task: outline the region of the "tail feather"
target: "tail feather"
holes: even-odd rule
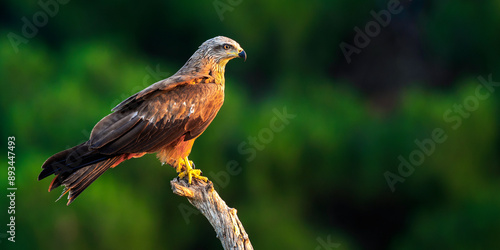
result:
[[[47,159],[42,166],[42,172],[38,175],[38,180],[41,180],[53,174],[64,176],[66,176],[83,167],[97,163],[113,157],[116,155],[105,155],[89,149],[87,142],[86,142],[69,149],[60,152]]]
[[[124,156],[117,156],[95,164],[81,168],[71,174],[61,181],[57,181],[57,186],[61,185],[65,186],[65,188],[59,199],[67,193],[69,192],[67,205],[71,204],[81,193],[101,175],[107,170],[112,167],[116,166],[124,160]],[[54,180],[59,179],[56,176]],[[51,186],[51,189],[55,188]]]
[[[56,154],[49,158],[42,166],[43,170],[38,176],[38,180],[43,179],[53,174],[57,175],[52,181],[49,187],[49,192],[62,185],[65,186],[63,193],[60,198],[65,194],[69,192],[68,201],[68,205],[73,202],[75,198],[79,195],[94,181],[109,168],[117,165],[125,159],[125,155],[105,155],[89,149],[87,143],[84,143]]]

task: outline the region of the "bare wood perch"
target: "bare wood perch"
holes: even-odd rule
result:
[[[220,239],[224,249],[253,249],[248,236],[236,213],[237,213],[236,209],[228,207],[225,202],[214,189],[212,181],[204,182],[193,179],[191,186],[185,179],[174,178],[170,183],[174,194],[181,196],[187,197],[188,201],[194,206],[207,218],[214,229],[218,238]]]

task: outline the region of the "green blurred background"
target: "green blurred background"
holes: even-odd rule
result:
[[[500,104],[497,85],[489,92],[477,77],[500,81],[500,1],[473,2],[464,0],[423,2],[419,1],[403,2],[386,27],[372,27],[370,41],[347,61],[339,46],[343,42],[355,46],[356,27],[363,30],[377,20],[370,13],[388,9],[388,1],[267,1],[263,0],[169,1],[40,1],[5,0],[0,3],[0,71],[1,133],[4,155],[1,172],[0,249],[220,249],[221,245],[208,221],[193,210],[187,200],[172,193],[168,182],[176,176],[173,168],[161,165],[153,155],[131,160],[105,173],[68,208],[64,199],[54,204],[62,189],[47,193],[50,180],[36,181],[41,165],[52,154],[87,140],[92,127],[120,101],[151,84],[176,72],[204,40],[223,34],[238,41],[248,54],[248,61],[232,60],[226,68],[226,101],[214,122],[196,142],[190,157],[216,185],[219,193],[230,207],[235,207],[256,249],[489,249],[500,248],[500,194],[499,144]],[[7,240],[7,136],[16,136],[16,244]],[[444,131],[445,141],[431,146],[429,142],[435,129]],[[275,113],[285,110],[294,117],[283,123]],[[409,161],[414,170],[398,169],[402,158]],[[36,32],[25,29],[26,21],[39,24]],[[427,155],[414,140],[427,143]],[[227,164],[238,164],[238,171],[227,171]],[[388,183],[387,176],[392,176],[394,191]],[[273,124],[283,130],[272,132]],[[43,3],[52,3],[47,11]]]

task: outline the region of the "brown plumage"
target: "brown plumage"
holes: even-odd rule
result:
[[[186,171],[181,176],[188,175],[191,182],[191,174],[196,178],[198,174],[190,173],[190,163],[187,159],[195,139],[201,135],[214,118],[222,105],[224,100],[224,72],[226,63],[230,60],[237,57],[246,58],[246,54],[237,42],[226,37],[219,36],[205,41],[179,71],[170,77],[154,84],[128,98],[114,108],[112,113],[105,117],[95,125],[87,142],[58,153],[47,159],[38,178],[40,180],[52,174],[56,175],[49,188],[49,192],[60,185],[66,186],[63,195],[69,191],[68,206],[86,188],[105,171],[116,166],[126,160],[143,156],[148,153],[157,153],[157,157],[163,162],[175,167],[179,172]]]

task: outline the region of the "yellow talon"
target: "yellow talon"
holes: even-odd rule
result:
[[[176,171],[179,173],[178,177],[181,178],[188,177],[188,183],[191,184],[192,182],[192,178],[198,179],[207,182],[209,178],[202,176],[201,175],[201,170],[199,169],[194,169],[192,166],[194,165],[192,161],[188,160],[188,158],[187,157],[179,159],[179,163],[176,169]],[[183,165],[186,169],[182,172],[181,172]]]
[[[178,161],[177,165],[176,170],[177,173],[181,173],[182,170],[184,166],[186,166],[185,160],[182,158],[181,157]]]

